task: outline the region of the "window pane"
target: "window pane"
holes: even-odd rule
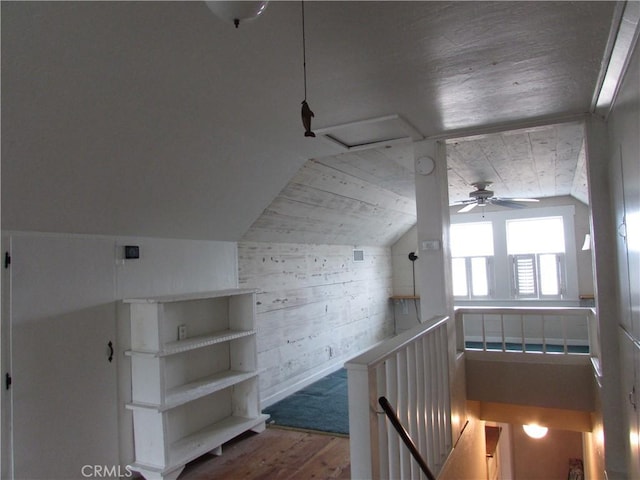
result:
[[[493,231],[491,222],[475,222],[473,223],[468,223],[452,224],[450,228],[451,250],[452,257],[490,256],[493,256]]]
[[[467,285],[466,262],[466,258],[452,258],[452,271],[453,293],[454,296],[468,296]]]
[[[507,220],[506,224],[507,234],[507,247],[509,255],[532,253],[562,253],[565,251],[564,234],[564,230],[562,217],[545,217],[539,218],[513,220]]]
[[[482,257],[471,258],[471,277],[472,283],[471,287],[473,296],[489,296],[487,264],[486,258]]]
[[[540,287],[541,295],[559,295],[560,293],[557,256],[554,254],[544,254],[539,256]]]

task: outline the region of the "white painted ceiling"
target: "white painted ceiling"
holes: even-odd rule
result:
[[[2,2],[2,229],[33,230],[239,241],[309,159],[334,158],[344,150],[321,138],[304,138],[300,115],[303,88],[300,2],[271,2],[263,16],[237,29],[215,17],[202,2]],[[315,113],[314,129],[397,114],[423,136],[581,114],[592,110],[616,2],[369,2],[305,2],[309,104]],[[497,182],[493,189],[501,196],[543,195],[552,182],[558,192],[569,163],[550,164],[549,148],[574,154],[578,142],[574,128],[566,127],[521,135],[461,140],[450,145],[455,188],[480,178]],[[544,180],[519,184],[511,164],[527,143],[537,177],[544,173]],[[501,158],[492,157],[502,141],[505,145]]]

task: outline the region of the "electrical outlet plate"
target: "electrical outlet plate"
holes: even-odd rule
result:
[[[423,251],[436,251],[440,250],[440,241],[438,240],[424,240],[421,245]]]
[[[182,340],[186,338],[187,336],[187,326],[184,324],[178,326],[178,340]]]

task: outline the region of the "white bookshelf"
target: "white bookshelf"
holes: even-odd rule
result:
[[[132,400],[126,407],[133,412],[135,461],[132,467],[147,479],[176,479],[188,462],[208,452],[220,454],[222,444],[248,430],[259,432],[264,430],[267,417],[260,412],[255,323],[255,294],[253,290],[234,289],[221,291],[123,300],[123,306],[131,325],[131,349],[125,353],[131,357],[132,375]]]

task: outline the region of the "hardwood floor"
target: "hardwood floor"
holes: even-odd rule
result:
[[[260,434],[248,433],[224,445],[221,456],[207,455],[189,463],[177,480],[198,480],[221,479],[227,480],[244,479],[289,479],[293,480],[322,479],[350,479],[349,439],[345,437],[270,427]]]

